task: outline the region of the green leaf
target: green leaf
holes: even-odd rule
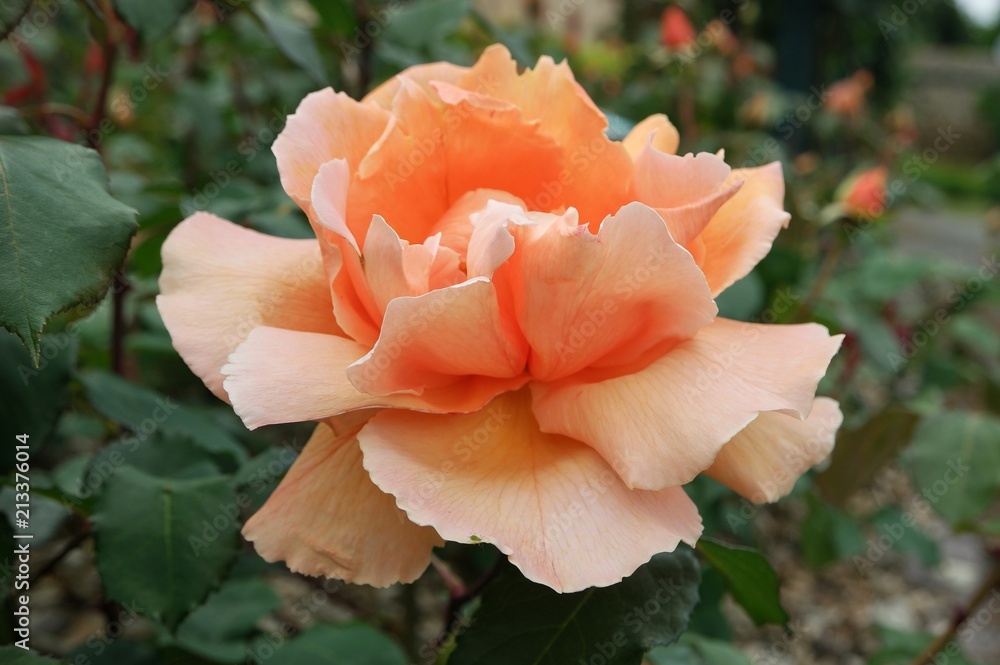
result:
[[[60,665],[60,661],[45,657],[18,647],[9,645],[7,646],[0,646],[0,661],[6,665]]]
[[[118,469],[105,483],[92,519],[95,526],[97,565],[109,598],[135,605],[138,611],[162,621],[173,630],[180,620],[209,594],[238,552],[239,510],[226,477],[220,476],[190,480],[159,479],[126,465]]]
[[[357,23],[357,17],[353,3],[348,0],[310,0],[310,3],[320,17],[322,25],[341,35],[350,35]]]
[[[95,304],[104,297],[114,273],[125,258],[136,224],[136,212],[114,199],[108,192],[107,177],[97,152],[58,140],[38,137],[0,136],[0,265],[4,266],[5,277],[0,283],[0,325],[15,333],[29,349],[35,364],[40,360],[39,340],[43,326],[51,316],[75,306]]]
[[[178,403],[170,397],[159,394],[147,388],[135,385],[111,373],[92,370],[82,373],[79,377],[84,386],[88,400],[97,411],[106,417],[132,430],[141,441],[157,430],[170,435],[189,438],[210,453],[224,455],[239,463],[246,461],[247,455],[241,444],[224,429],[198,410]]]
[[[402,650],[385,635],[365,624],[334,625],[316,624],[291,640],[277,646],[267,638],[260,640],[252,649],[248,662],[265,662],[269,665],[405,665],[409,662]]]
[[[385,28],[385,39],[392,44],[410,49],[425,49],[440,43],[450,36],[469,12],[472,0],[425,0],[424,2],[402,5],[389,16],[388,9],[384,10],[388,16],[387,20],[378,20]]]
[[[0,441],[11,442],[17,434],[28,434],[32,453],[37,452],[51,434],[67,402],[70,371],[75,361],[76,344],[66,335],[46,336],[41,339],[42,356],[37,368],[30,354],[13,335],[0,330]],[[4,445],[4,454],[0,462],[0,472],[5,472],[14,467],[14,446]]]
[[[885,464],[895,459],[899,451],[909,443],[920,419],[917,414],[894,406],[879,413],[860,427],[850,430],[840,430],[829,467],[815,476],[815,481],[825,498],[835,505],[842,506],[855,491],[870,484]]]
[[[698,596],[699,571],[697,562],[689,549],[680,549],[674,553],[658,555],[628,578],[611,587],[589,589],[581,592],[561,594],[543,585],[534,584],[512,569],[487,588],[471,626],[459,636],[455,650],[449,659],[449,665],[532,663],[536,665],[565,665],[598,657],[607,665],[638,665],[644,653],[655,647],[669,645],[686,629]]]
[[[319,50],[309,29],[292,17],[279,13],[264,3],[259,2],[252,5],[251,9],[279,50],[290,60],[297,65],[318,84],[325,85],[328,81],[327,73]]]
[[[751,665],[751,660],[737,648],[723,641],[711,639],[688,631],[676,644],[666,648],[657,648],[648,654],[647,659],[651,665]]]
[[[4,2],[0,2],[0,40],[5,38],[15,29],[31,7],[31,0],[9,0]]]
[[[753,621],[758,625],[767,623],[782,624],[788,622],[788,616],[780,602],[779,583],[777,576],[770,564],[758,551],[748,548],[730,545],[707,538],[702,538],[697,544],[698,549],[709,563],[722,574],[735,601],[742,606]]]
[[[924,565],[930,567],[940,563],[940,554],[937,542],[921,530],[915,516],[912,512],[906,512],[895,506],[888,506],[869,517],[868,522],[876,526],[882,541],[888,539],[892,547],[901,553],[914,557]]]
[[[864,549],[864,537],[856,521],[846,514],[833,506],[822,501],[813,495],[808,495],[809,511],[801,528],[801,541],[804,557],[808,565],[814,568],[820,568],[832,562],[856,555]]]
[[[912,444],[903,455],[904,462],[909,468],[920,496],[953,525],[960,526],[977,518],[996,501],[1000,488],[1000,419],[983,414],[963,411],[949,411],[926,418],[914,435]]]
[[[256,629],[256,624],[260,618],[274,611],[280,605],[280,598],[267,584],[257,579],[230,580],[217,592],[210,596],[206,602],[191,613],[178,628],[177,637],[180,646],[206,659],[228,663],[237,663],[246,659],[248,641]]]
[[[194,0],[114,0],[115,11],[126,24],[138,31],[143,38],[148,41],[153,41],[166,34],[180,18],[186,12],[194,5]]]

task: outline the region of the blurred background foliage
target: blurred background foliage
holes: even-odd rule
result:
[[[310,432],[294,425],[248,433],[229,408],[213,399],[176,354],[154,305],[163,239],[183,217],[202,209],[276,236],[309,237],[309,224],[280,187],[270,144],[304,95],[327,84],[357,97],[407,66],[438,59],[470,65],[484,46],[501,41],[524,66],[543,54],[568,60],[582,85],[609,115],[610,133],[619,137],[646,115],[665,111],[681,131],[681,151],[724,150],[731,165],[751,167],[780,159],[784,166],[791,223],[761,265],[720,299],[722,314],[765,323],[816,320],[847,337],[820,392],[840,399],[847,420],[829,465],[799,482],[792,497],[775,506],[754,507],[706,478],[689,486],[706,520],[706,534],[731,545],[757,546],[764,556],[712,544],[701,550],[700,598],[680,643],[647,654],[649,663],[923,663],[945,647],[952,663],[1000,663],[1000,619],[976,611],[1000,578],[1000,293],[995,252],[1000,225],[1000,76],[997,22],[973,21],[950,0],[720,0],[671,4],[650,0],[301,0],[285,1],[1,0],[0,5],[0,153],[4,136],[42,135],[99,150],[115,198],[136,210],[138,227],[122,267],[105,265],[107,295],[96,304],[72,306],[49,320],[34,357],[15,336],[0,331],[0,411],[4,441],[31,432],[34,499],[33,646],[70,663],[385,663],[478,662],[468,655],[484,637],[470,629],[473,589],[457,590],[432,571],[414,586],[378,591],[305,578],[264,562],[237,537],[240,520],[264,503]],[[500,564],[491,548],[449,546],[440,554],[461,580],[483,579]],[[3,458],[5,512],[12,503],[13,455]],[[485,616],[511,601],[500,587],[483,597]],[[165,486],[176,496],[176,515],[164,517],[158,503]],[[733,568],[756,571],[750,591],[733,584]],[[16,638],[6,610],[0,628],[5,644]],[[7,593],[15,575],[8,556],[2,572]],[[0,648],[0,661],[17,662],[14,650]],[[171,552],[185,565],[167,570]]]

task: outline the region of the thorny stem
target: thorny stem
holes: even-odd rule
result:
[[[987,596],[1000,582],[1000,555],[995,555],[994,564],[990,572],[977,589],[968,603],[954,614],[947,630],[936,638],[910,665],[927,665],[933,662],[934,657],[948,646],[955,637],[958,630],[978,606],[985,600]]]

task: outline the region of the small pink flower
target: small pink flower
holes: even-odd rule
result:
[[[565,66],[546,58],[521,74],[506,49],[494,45],[470,69],[442,63],[412,67],[357,102],[326,88],[305,98],[273,146],[283,186],[312,222],[316,241],[269,237],[201,212],[180,224],[164,245],[159,309],[181,356],[216,395],[230,402],[248,427],[311,420],[320,423],[297,461],[264,507],[245,524],[244,534],[268,561],[284,560],[294,571],[380,586],[417,579],[442,540],[493,543],[531,579],[563,592],[616,583],[656,554],[699,539],[702,520],[682,486],[704,472],[755,501],[772,501],[789,492],[798,477],[828,454],[842,417],[835,401],[813,395],[841,341],[816,324],[780,325],[742,323],[718,318],[714,298],[757,265],[787,222],[780,164],[734,171],[716,154],[676,155],[678,133],[662,114],[645,119],[621,143],[605,138],[606,120]]]
[[[670,5],[664,11],[661,18],[660,33],[662,43],[672,50],[680,50],[695,43],[697,36],[697,32],[683,9],[675,5]]]

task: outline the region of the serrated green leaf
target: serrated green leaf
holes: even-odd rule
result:
[[[988,415],[963,411],[949,411],[926,418],[914,434],[912,443],[902,456],[912,475],[918,492],[937,512],[956,526],[975,519],[996,502],[1000,489],[1000,419]]]
[[[267,584],[257,579],[230,580],[208,598],[206,602],[191,613],[178,628],[177,639],[180,646],[206,659],[228,663],[237,663],[246,660],[247,642],[254,632],[259,619],[276,609],[280,603],[280,598]]]
[[[250,658],[266,661],[270,665],[405,665],[409,662],[402,650],[386,636],[370,626],[362,624],[338,625],[316,624],[291,640],[275,646],[273,640],[261,639],[251,650]]]
[[[455,650],[449,659],[449,665],[485,665],[519,663],[538,665],[564,665],[600,656],[606,665],[638,665],[644,653],[655,647],[670,645],[687,627],[689,618],[698,598],[699,567],[690,550],[685,548],[670,554],[658,555],[628,578],[611,587],[590,589],[576,593],[560,594],[545,586],[532,583],[513,570],[487,588],[470,627],[459,636]]]
[[[21,338],[36,363],[40,360],[39,342],[42,329],[51,316],[75,306],[96,304],[106,293],[113,274],[125,258],[131,238],[136,229],[136,212],[112,197],[108,192],[107,177],[99,156],[92,150],[54,139],[38,137],[0,136],[0,265],[4,265],[5,277],[0,283],[0,324]]]
[[[194,0],[158,0],[154,1],[144,0],[114,0],[115,11],[125,23],[137,31],[146,41],[152,41],[166,34],[184,13],[194,6]]]
[[[758,625],[767,623],[782,624],[788,622],[788,616],[781,604],[779,592],[779,582],[775,572],[767,560],[758,551],[748,548],[730,545],[703,537],[698,543],[698,549],[709,563],[722,574],[735,601],[742,606],[753,621]]]
[[[126,465],[115,471],[105,483],[95,505],[94,516],[97,565],[109,598],[134,605],[138,611],[162,621],[171,629],[210,593],[238,552],[239,523],[235,497],[226,478],[221,476],[188,480],[159,479]]]

